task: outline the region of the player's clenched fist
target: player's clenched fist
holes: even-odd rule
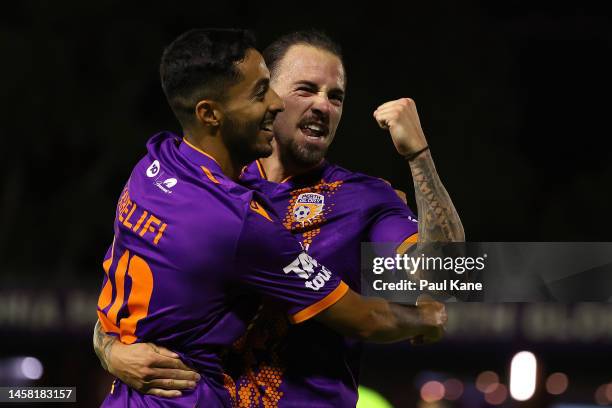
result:
[[[381,104],[374,112],[374,117],[381,128],[385,129],[389,129],[393,142],[398,152],[403,156],[408,156],[420,151],[427,146],[427,142],[421,126],[415,103],[411,98],[403,98]]]
[[[444,326],[447,321],[447,315],[445,307],[443,303],[430,299],[426,299],[424,300],[420,300],[417,305],[423,324],[427,326]]]
[[[423,334],[413,339],[413,344],[429,343],[437,341],[441,339],[444,333],[444,327],[447,321],[447,314],[444,304],[426,297],[421,297],[417,303],[417,306],[422,324],[424,326],[424,330]]]

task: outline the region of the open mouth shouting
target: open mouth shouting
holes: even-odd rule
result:
[[[301,122],[298,127],[305,138],[308,142],[317,143],[324,143],[326,139],[329,134],[329,126],[325,122],[313,118],[309,118]]]

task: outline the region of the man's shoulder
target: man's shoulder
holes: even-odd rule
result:
[[[127,185],[129,193],[133,200],[149,210],[165,215],[182,223],[195,224],[202,222],[218,225],[243,219],[249,207],[252,194],[249,190],[233,182],[212,168],[193,163],[180,154],[177,148],[181,138],[162,133],[152,137],[147,144],[147,154],[135,165]]]
[[[370,197],[370,193],[393,192],[393,188],[391,184],[382,178],[355,171],[350,170],[335,164],[330,163],[325,173],[325,180],[329,182],[342,182],[346,188],[367,194],[364,198]]]

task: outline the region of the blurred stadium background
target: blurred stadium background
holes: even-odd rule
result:
[[[28,1],[6,3],[0,16],[1,72],[4,82],[0,110],[2,131],[0,201],[0,385],[77,386],[78,406],[96,407],[109,389],[111,378],[101,370],[90,345],[97,294],[101,280],[101,259],[112,238],[111,224],[116,199],[132,166],[144,152],[144,141],[160,129],[178,130],[158,84],[157,66],[163,47],[185,29],[204,26],[240,26],[255,29],[262,46],[284,32],[313,26],[324,29],[344,46],[349,81],[344,116],[328,158],[345,167],[385,178],[411,195],[410,176],[384,132],[379,131],[370,114],[380,103],[403,96],[414,97],[440,173],[460,212],[470,241],[610,241],[612,160],[609,147],[612,68],[612,14],[607,3],[511,2],[496,3],[473,0],[462,2],[435,2],[334,5],[329,2],[281,3],[236,1],[223,4],[189,1],[178,5],[113,1],[93,3]],[[488,407],[577,408],[612,404],[612,310],[608,304],[451,304],[448,339],[434,346],[412,348],[405,344],[367,347],[361,381],[396,407]],[[511,397],[513,372],[528,390],[533,376],[534,394],[522,403]],[[523,350],[534,354],[520,354],[516,368],[510,370],[512,358]]]

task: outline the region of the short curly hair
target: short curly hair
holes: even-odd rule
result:
[[[224,100],[224,89],[238,81],[242,76],[235,65],[244,59],[248,49],[256,49],[255,37],[251,31],[240,29],[194,29],[184,33],[177,38],[164,50],[160,65],[160,74],[161,84],[169,104],[183,128],[193,122],[195,105],[202,99]]]

